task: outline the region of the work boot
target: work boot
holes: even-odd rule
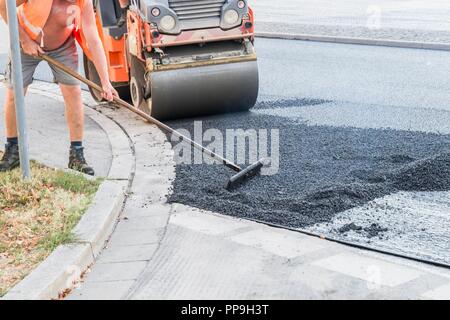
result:
[[[117,22],[117,27],[121,27],[126,23],[127,19],[127,12],[129,7],[125,7],[127,8],[121,8],[122,13],[120,17]]]
[[[7,143],[5,146],[5,152],[1,160],[0,161],[0,172],[3,172],[10,171],[20,166],[19,150],[18,145],[19,144],[15,144]]]
[[[68,168],[69,166],[69,168],[83,173],[89,175],[93,176],[95,173],[93,168],[88,165],[84,157],[84,148],[80,146],[73,146],[70,148],[69,163]]]

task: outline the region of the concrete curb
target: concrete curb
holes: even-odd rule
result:
[[[321,42],[362,45],[383,46],[390,47],[407,48],[418,49],[437,50],[450,51],[450,44],[446,43],[420,42],[406,41],[396,40],[374,39],[364,38],[342,37],[328,36],[305,34],[274,33],[268,32],[257,32],[255,37],[273,39],[296,40]]]
[[[74,244],[61,245],[33,271],[6,294],[2,299],[6,300],[22,300],[57,299],[61,294],[70,289],[80,280],[82,275],[93,263],[112,233],[128,193],[132,181],[134,177],[135,165],[135,156],[129,139],[120,127],[112,120],[88,107],[92,103],[87,93],[83,93],[86,107],[86,114],[102,128],[106,133],[110,142],[113,156],[109,173],[106,179],[100,186],[91,205],[74,230],[77,240]],[[41,83],[40,85],[31,87],[29,91],[62,101],[57,86]]]

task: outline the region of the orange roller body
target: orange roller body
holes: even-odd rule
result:
[[[148,114],[162,120],[249,110],[256,102],[259,87],[257,58],[254,46],[254,15],[246,0],[171,0],[167,1],[155,0],[133,1],[127,12],[127,23],[121,26],[116,25],[121,14],[117,0],[100,0],[95,2],[97,25],[107,58],[110,79],[123,99],[130,99],[134,106]],[[99,84],[99,78],[88,56],[85,56],[85,74],[89,80]],[[97,100],[101,99],[100,94],[91,88],[91,93]]]

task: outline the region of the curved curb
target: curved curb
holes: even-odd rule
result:
[[[86,114],[103,129],[108,137],[112,151],[112,161],[108,176],[100,186],[90,207],[81,219],[73,231],[76,237],[77,241],[72,244],[58,246],[41,264],[7,293],[2,299],[7,300],[21,300],[56,299],[78,282],[85,271],[92,265],[112,233],[128,193],[132,181],[134,177],[135,165],[135,155],[129,138],[115,122],[88,107],[92,105],[86,93],[83,93]],[[62,100],[58,88],[53,85],[43,83],[33,87],[29,91],[58,100]]]
[[[375,39],[365,38],[344,37],[332,36],[327,36],[307,34],[274,33],[270,32],[257,32],[255,37],[272,39],[295,40],[334,43],[363,45],[380,46],[404,48],[419,49],[435,50],[450,51],[450,44],[446,43],[424,42],[420,42],[396,40]]]
[[[118,109],[95,107],[101,113],[119,125],[126,133],[132,142],[136,157],[135,176],[114,230],[106,245],[100,255],[82,278],[81,282],[70,293],[66,299],[71,300],[112,299],[110,300],[124,299],[127,293],[134,286],[134,282],[145,269],[149,262],[159,249],[159,247],[165,236],[167,226],[173,205],[167,204],[167,197],[171,190],[175,173],[174,152],[166,134],[154,125],[144,121],[136,115],[123,108]]]

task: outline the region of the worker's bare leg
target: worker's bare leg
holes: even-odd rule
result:
[[[9,88],[6,93],[6,98],[4,104],[5,119],[6,135],[7,138],[13,138],[17,137],[17,130],[16,115],[14,99],[14,93],[13,89]],[[26,88],[25,91],[26,93]]]
[[[18,145],[18,138],[15,107],[14,98],[14,91],[11,89],[7,89],[6,98],[4,103],[5,121],[6,132],[7,142],[5,146],[5,152],[0,162],[0,172],[9,171],[19,166],[20,164]],[[24,91],[26,93],[26,87]]]
[[[82,141],[84,136],[84,111],[81,96],[81,89],[79,85],[66,85],[60,84],[60,88],[65,102],[65,115],[66,119],[69,129],[70,141]]]
[[[69,130],[71,145],[69,160],[69,168],[91,175],[94,175],[94,170],[85,162],[82,143],[84,135],[84,112],[81,95],[81,89],[79,85],[66,85],[60,84],[60,88],[65,102],[65,115]]]

